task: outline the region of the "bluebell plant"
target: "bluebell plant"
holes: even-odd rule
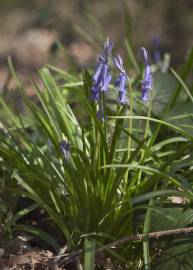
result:
[[[142,81],[142,92],[141,97],[142,101],[148,101],[149,97],[149,91],[151,91],[153,86],[152,80],[152,76],[151,67],[149,63],[148,56],[146,49],[143,47],[141,47],[141,50],[145,67],[143,80]]]
[[[104,44],[103,50],[103,54],[99,56],[99,64],[92,78],[93,79],[93,83],[91,91],[91,96],[92,100],[97,101],[99,100],[100,94],[100,93],[104,91],[104,92],[108,90],[108,87],[110,83],[112,78],[108,64],[108,59],[111,53],[113,45],[109,40],[108,37],[106,41]]]
[[[125,104],[127,100],[126,99],[126,85],[127,77],[125,69],[123,66],[123,61],[120,55],[117,55],[117,57],[114,57],[114,61],[115,65],[118,69],[120,73],[116,81],[115,82],[115,87],[117,87],[119,91],[118,98],[118,103],[121,104]]]

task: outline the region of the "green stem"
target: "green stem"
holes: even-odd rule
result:
[[[130,107],[129,112],[131,117],[133,114],[133,93],[131,83],[128,77],[129,86],[130,98]],[[132,145],[132,139],[130,135],[128,138],[128,159],[130,158]],[[133,227],[132,229],[133,225],[132,220],[133,220],[132,213],[130,215],[130,222],[128,228],[129,233],[132,233],[133,231]],[[129,126],[129,133],[132,134],[133,119],[131,118],[130,117]],[[126,185],[128,184],[129,172],[129,170],[128,169],[125,175],[126,175],[126,182],[125,180]],[[128,201],[130,210],[131,209],[132,209],[131,201],[129,200]],[[130,195],[128,192],[129,199],[130,199]],[[127,198],[128,200],[128,197]]]
[[[107,141],[107,130],[106,113],[105,98],[105,94],[106,93],[102,92],[100,98],[100,107],[101,105],[100,112],[100,121],[103,129],[105,141]],[[102,145],[102,138],[100,142],[101,152],[102,150],[101,157],[101,164],[99,165],[104,166],[102,165],[106,164],[107,157],[106,156],[104,148]],[[105,177],[106,171],[107,170],[103,170],[103,178]]]
[[[148,137],[149,129],[149,121],[150,123],[149,118],[151,117],[152,101],[152,90],[150,93],[150,104],[149,104],[147,116],[148,118],[146,122],[146,124],[144,136],[144,140]],[[146,153],[145,149],[142,149],[140,161],[140,164],[143,164],[147,154]],[[139,184],[140,183],[142,171],[140,169],[138,176],[137,184]],[[148,141],[147,146],[149,146],[149,142]]]
[[[130,107],[129,112],[131,117],[133,114],[133,93],[131,84],[129,78],[127,78],[129,83],[130,100]],[[128,136],[128,160],[131,154],[132,141],[131,136]],[[132,134],[132,125],[133,125],[132,123],[133,119],[131,118],[130,117],[129,124],[129,133]],[[129,171],[128,169],[125,175],[125,184],[129,183],[128,182],[128,175]]]
[[[145,238],[143,242],[143,249],[144,265],[144,269],[146,270],[150,270],[151,268],[151,258],[150,253],[149,238]],[[151,219],[152,207],[154,203],[154,199],[151,199],[149,203],[149,208],[147,210],[145,218],[143,233],[144,234],[148,235],[150,233],[151,227]],[[157,185],[159,184],[156,184],[154,188],[154,192],[157,188]]]
[[[130,81],[129,82],[130,98],[130,114],[132,117],[133,113],[133,96],[132,87]],[[130,156],[132,144],[132,141],[131,136],[129,136],[128,141],[128,159]],[[129,122],[129,133],[132,134],[132,123],[133,119],[131,118]]]
[[[151,260],[149,244],[149,239],[145,239],[143,242],[143,249],[144,265],[144,269],[146,270],[150,270],[151,264]],[[150,232],[151,222],[151,211],[152,211],[150,207],[147,211],[144,224],[143,234],[148,234]],[[149,206],[152,206],[154,202],[153,198],[151,201],[150,199]]]
[[[94,117],[91,117],[91,121],[93,126],[93,142],[96,143],[95,148],[96,149],[91,149],[93,158],[93,168],[95,168],[95,171],[98,171],[98,166],[101,165],[97,163],[99,162],[98,155],[99,157],[100,138],[97,126],[94,119],[92,118]],[[97,114],[98,109],[99,105],[95,103],[93,107],[94,113]]]

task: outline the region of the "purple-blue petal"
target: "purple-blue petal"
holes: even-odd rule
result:
[[[150,79],[149,78],[151,75],[151,69],[150,65],[148,65],[145,67],[144,74],[144,80]]]
[[[99,65],[96,70],[95,75],[94,73],[93,78],[94,82],[97,82],[100,74],[101,73],[102,65],[103,64],[99,64]]]
[[[126,83],[126,76],[122,74],[121,73],[120,82],[120,86],[119,87],[121,92],[125,92],[127,90],[125,89]]]
[[[126,93],[124,92],[119,91],[118,96],[118,103],[121,104],[125,104],[127,102],[126,97]]]
[[[116,79],[115,83],[115,87],[119,88],[120,87],[121,75],[118,75],[120,76]]]
[[[149,96],[149,91],[147,89],[143,88],[142,89],[141,100],[146,102],[147,100],[148,102]]]
[[[148,101],[149,93],[150,90],[151,92],[152,88],[152,80],[151,75],[149,78],[145,80],[145,78],[142,82],[142,90],[141,99],[144,101]]]
[[[126,102],[126,82],[127,76],[125,70],[123,66],[123,61],[120,55],[117,55],[117,57],[114,57],[114,61],[115,65],[118,69],[120,72],[120,73],[118,77],[115,82],[115,87],[117,87],[119,91],[118,96],[118,103],[123,104],[127,103]]]
[[[92,87],[91,92],[91,99],[96,101],[99,100],[100,87],[95,85],[95,86]]]
[[[142,82],[142,88],[147,88],[145,89],[151,90],[153,85],[152,84],[152,79],[151,68],[148,64],[145,68],[144,74],[144,78]]]
[[[99,56],[99,65],[98,65],[94,75],[93,76],[93,84],[91,90],[91,99],[97,101],[99,100],[101,90],[102,91],[107,91],[109,84],[111,80],[111,75],[109,69],[108,62],[108,58],[111,52],[113,46],[109,41],[109,39],[108,38],[104,44],[104,47],[103,54]]]
[[[107,91],[109,85],[112,78],[111,74],[109,73],[105,79],[105,80],[101,89],[101,91]]]
[[[152,76],[151,67],[149,63],[148,62],[148,55],[146,50],[143,46],[141,49],[141,50],[143,57],[143,59],[145,67],[144,74],[142,82],[142,87],[141,100],[146,102],[147,100],[148,102],[149,95],[149,91],[151,91],[153,87]]]
[[[104,64],[102,70],[101,69],[102,77],[102,82],[104,85],[108,72],[108,65],[106,64]]]

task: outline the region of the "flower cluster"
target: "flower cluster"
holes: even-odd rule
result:
[[[105,117],[104,112],[104,104],[100,102],[100,98],[101,92],[106,92],[110,83],[112,79],[108,63],[108,59],[111,53],[113,45],[110,42],[108,38],[103,47],[103,53],[99,57],[99,63],[94,74],[92,78],[93,83],[91,89],[91,99],[96,102],[97,106],[97,118],[104,121]],[[123,65],[123,61],[120,55],[118,53],[117,57],[113,58],[115,66],[119,70],[119,75],[115,82],[115,86],[118,91],[118,98],[117,102],[122,105],[127,104],[126,91],[126,85],[128,78],[126,71]],[[149,92],[152,88],[152,78],[151,67],[148,61],[148,55],[146,49],[142,46],[141,50],[145,67],[143,80],[142,81],[142,93],[141,98],[143,101],[147,101],[149,96]],[[64,140],[59,143],[61,151],[65,160],[67,160],[70,156],[70,145],[68,141]]]
[[[152,90],[153,85],[152,82],[152,78],[151,67],[148,61],[148,55],[146,50],[143,46],[141,49],[141,50],[145,67],[143,80],[142,81],[142,92],[141,99],[144,101],[148,101],[149,95],[149,91]]]
[[[99,64],[92,78],[93,80],[93,84],[91,90],[91,96],[92,100],[97,101],[99,100],[100,94],[100,93],[104,91],[104,92],[108,90],[108,87],[112,79],[112,78],[108,64],[108,59],[111,53],[113,45],[110,42],[108,38],[104,44],[103,53],[103,54],[99,56]],[[120,55],[116,56],[118,57],[114,57],[114,62],[120,73],[119,76],[115,82],[115,87],[118,88],[119,93],[118,94],[118,103],[123,104],[127,103],[126,102],[126,83],[127,77],[126,72],[123,66],[123,61]],[[99,111],[96,115],[100,115]]]
[[[109,68],[108,63],[108,57],[110,56],[112,49],[113,46],[112,43],[111,44],[108,38],[104,44],[103,53],[103,54],[99,56],[99,64],[93,76],[93,85],[91,91],[91,96],[93,100],[98,101],[100,96],[100,92],[105,91],[107,91],[109,84],[112,78]]]
[[[113,45],[110,42],[108,38],[104,44],[103,53],[99,57],[99,64],[92,78],[93,84],[91,90],[91,98],[95,101],[99,101],[101,92],[106,92],[110,83],[112,79],[108,63],[108,59],[111,53]],[[123,61],[120,55],[117,55],[117,57],[114,57],[114,63],[116,67],[119,71],[119,75],[115,82],[115,86],[118,90],[118,104],[124,104],[127,102],[126,93],[126,85],[128,77],[126,73],[125,69],[123,65]],[[141,99],[144,101],[148,101],[149,95],[149,91],[152,90],[152,78],[151,67],[148,60],[148,55],[146,49],[142,46],[141,50],[145,67],[143,80],[142,81],[142,90]],[[103,115],[103,108],[101,108],[102,113],[97,112],[97,115]]]

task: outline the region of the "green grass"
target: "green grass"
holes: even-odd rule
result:
[[[193,196],[192,183],[193,179],[191,174],[193,166],[191,157],[193,149],[193,133],[186,127],[172,121],[171,114],[179,103],[186,108],[186,103],[193,101],[191,93],[184,81],[192,69],[192,57],[191,54],[182,77],[172,70],[176,86],[166,98],[168,102],[163,105],[161,115],[157,113],[153,106],[156,97],[152,96],[151,103],[143,104],[139,99],[139,94],[136,90],[136,80],[132,81],[128,91],[131,106],[126,105],[122,106],[116,103],[116,91],[112,85],[108,95],[100,100],[106,114],[105,121],[100,121],[96,114],[98,105],[90,99],[90,91],[92,84],[92,78],[88,71],[83,71],[81,80],[79,75],[72,75],[65,71],[50,66],[39,70],[39,75],[43,83],[41,90],[36,82],[32,81],[38,102],[34,102],[27,96],[10,60],[9,63],[12,74],[17,81],[23,101],[25,102],[27,115],[15,114],[1,97],[0,101],[3,112],[7,117],[8,121],[2,121],[3,129],[1,133],[0,149],[1,167],[7,178],[15,183],[14,192],[30,198],[40,207],[46,211],[63,236],[62,242],[67,244],[68,253],[86,247],[98,247],[125,236],[142,232],[147,233],[152,231],[152,218],[158,207],[164,212],[164,205],[171,196],[182,196],[191,204]],[[113,252],[109,249],[107,253],[112,259],[122,264],[132,265],[133,269],[150,269],[151,259],[151,247],[149,241],[144,241],[144,245],[128,243]],[[54,250],[59,251],[60,245],[55,239],[38,229],[22,224],[17,224],[15,230],[26,231],[37,235],[50,245]],[[126,41],[126,47],[131,63],[136,72],[136,77],[141,76],[139,66],[132,52],[130,45]],[[85,252],[85,269],[94,269],[94,250]],[[26,213],[33,210],[33,207],[17,213],[7,225],[9,229]],[[59,145],[64,140],[70,144],[69,158],[65,157]],[[178,97],[182,91],[185,101],[179,101]],[[191,121],[191,113],[185,115]],[[60,83],[61,78],[65,80],[64,84]],[[184,111],[177,114],[183,117]]]

